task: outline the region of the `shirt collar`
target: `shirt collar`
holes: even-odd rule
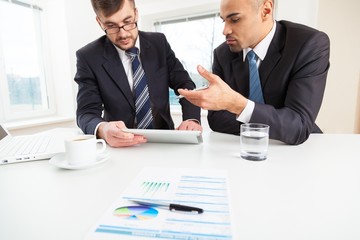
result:
[[[254,51],[258,58],[259,58],[262,62],[265,57],[267,53],[268,49],[273,38],[276,30],[276,22],[274,19],[274,23],[273,26],[271,30],[262,41],[257,44],[254,49],[249,48],[243,49],[243,60],[245,63],[247,53],[252,50]]]
[[[114,45],[119,55],[121,60],[124,60],[128,59],[128,58],[125,53],[125,51],[121,49],[115,45]],[[136,47],[139,49],[139,53],[141,52],[140,48],[139,37],[136,39],[135,46]]]

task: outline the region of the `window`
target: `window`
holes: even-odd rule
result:
[[[45,115],[49,113],[51,108],[48,96],[48,88],[45,75],[43,43],[43,34],[41,24],[42,10],[39,6],[15,0],[0,0],[0,94],[0,120],[5,121],[28,118]]]
[[[222,34],[222,29],[223,25],[218,13],[208,14],[203,15],[170,20],[158,21],[154,23],[155,29],[156,31],[164,33],[177,57],[182,63],[185,69],[189,72],[190,76],[195,83],[197,87],[207,85],[207,81],[199,75],[196,69],[197,65],[201,65],[207,69],[211,70],[213,58],[213,50],[224,41],[224,37]],[[178,105],[179,103],[174,93],[170,88],[169,92],[170,96],[170,103],[173,105]]]

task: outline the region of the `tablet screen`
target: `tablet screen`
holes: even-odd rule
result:
[[[122,131],[144,136],[146,137],[148,142],[169,143],[182,143],[197,144],[202,143],[202,132],[200,131],[175,130],[152,129],[123,129]]]

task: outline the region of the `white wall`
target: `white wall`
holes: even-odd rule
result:
[[[318,13],[318,4],[319,0],[304,0],[300,1],[292,0],[275,0],[277,9],[276,12],[276,19],[279,20],[283,19],[292,21],[304,24],[315,28],[317,27]]]
[[[360,60],[359,62],[360,50],[359,44],[360,36],[360,15],[357,13],[360,8],[360,1],[356,0],[334,1],[320,0],[319,10],[319,28],[325,31],[329,35],[331,42],[331,46],[330,67],[325,95],[324,103],[318,121],[328,132],[353,132],[360,133],[360,101],[359,97],[360,89]]]
[[[61,0],[65,2],[66,15],[66,19],[68,28],[68,35],[69,53],[71,66],[72,78],[73,79],[75,75],[76,71],[76,59],[75,52],[80,48],[103,35],[104,33],[100,27],[97,23],[95,18],[96,16],[92,8],[90,0]]]
[[[360,106],[358,94],[360,75],[358,55],[360,57],[359,46],[359,26],[360,18],[356,11],[360,8],[360,1],[356,0],[331,1],[327,0],[278,0],[276,20],[284,19],[299,22],[319,29],[329,34],[331,41],[331,64],[324,101],[317,122],[328,133],[340,132],[347,133],[360,132],[359,110]],[[87,43],[94,40],[103,34],[98,26],[89,0],[64,0],[65,4],[69,40],[68,38],[69,57],[71,68],[71,79],[75,73],[75,51]],[[147,31],[152,25],[151,19],[158,18],[170,18],[175,15],[193,14],[197,12],[201,13],[208,10],[217,11],[220,0],[148,0],[136,0],[140,15],[140,28]],[[350,65],[343,63],[343,59],[349,59]],[[350,49],[349,53],[342,51]]]

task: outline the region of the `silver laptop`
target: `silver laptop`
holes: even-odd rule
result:
[[[57,138],[56,136],[48,135],[31,135],[11,136],[4,126],[0,125],[0,165],[5,164],[38,160],[48,159],[59,153],[64,152],[64,146],[63,139]]]

